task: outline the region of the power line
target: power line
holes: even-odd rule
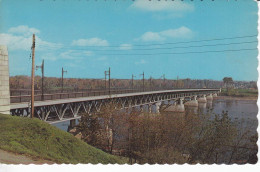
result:
[[[104,50],[100,49],[102,50],[81,49],[83,48],[79,49],[75,49],[69,48],[67,49],[74,50],[78,51],[85,50],[98,52],[101,51],[134,51],[139,50],[137,51],[142,50],[161,50],[178,49],[192,48],[205,47],[219,46],[232,45],[238,45],[243,44],[256,43],[259,41],[248,41],[246,42],[238,42],[228,43],[212,44],[197,45],[191,46],[186,46],[172,47],[156,48],[137,49],[121,50],[123,49],[113,50]],[[67,48],[59,48],[61,49],[65,49]]]
[[[149,44],[139,44],[133,45],[135,44],[127,45],[123,45],[125,46],[119,45],[110,45],[104,46],[106,45],[102,46],[93,46],[95,45],[91,46],[92,45],[84,46],[85,47],[100,47],[98,48],[105,47],[126,47],[124,48],[135,46],[148,46],[165,45],[181,44],[186,43],[192,43],[213,41],[228,40],[236,39],[249,38],[255,37],[258,35],[249,35],[245,36],[230,37],[222,38],[218,38],[208,39],[200,40],[188,41],[172,42],[165,43]],[[54,45],[52,45],[53,48],[60,48],[60,45],[59,47]],[[38,45],[41,47],[45,47],[43,46],[49,47],[51,46],[41,45]],[[65,46],[61,48],[65,48],[67,47],[71,48],[71,46]]]
[[[216,52],[214,53],[225,52],[229,52],[244,51],[257,50],[257,48],[249,48],[247,49],[236,49],[222,50],[218,50],[202,51],[186,52],[181,52],[177,53],[179,52],[173,53],[154,53],[138,54],[99,54],[102,55],[111,55],[118,56],[122,55],[122,56],[137,55],[135,56],[140,55],[163,55],[178,54],[196,54],[205,53],[209,53]]]

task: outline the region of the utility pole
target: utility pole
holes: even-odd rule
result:
[[[106,88],[106,76],[108,76],[109,82],[109,87],[108,85],[109,89],[109,93],[110,95],[110,90],[111,80],[110,75],[111,77],[111,73],[110,66],[108,71],[105,71],[105,90]]]
[[[68,72],[64,70],[62,66],[62,94],[63,92],[63,83],[64,73],[66,73]]]
[[[42,64],[40,66],[36,66],[36,70],[40,68],[42,73],[42,84],[41,88],[42,92],[41,90],[42,93],[41,98],[42,102],[44,99],[44,60],[42,60]]]
[[[132,74],[132,92],[134,88],[134,77],[137,77]]]
[[[34,116],[34,73],[35,57],[35,34],[33,34],[32,41],[32,48],[31,46],[32,52],[32,65],[31,80],[31,118],[35,117]]]
[[[143,82],[143,93],[144,91],[144,72],[141,74],[139,74],[143,76],[143,80],[142,78]]]

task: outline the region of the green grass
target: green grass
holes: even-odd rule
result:
[[[22,154],[26,154],[35,158],[50,160],[57,163],[94,163],[92,164],[100,163],[104,164],[113,163],[120,163],[118,164],[127,163],[123,159],[106,153],[98,149],[93,147],[82,141],[76,138],[72,135],[46,123],[37,119],[33,119],[0,114],[0,149]]]
[[[258,95],[258,91],[257,89],[253,90],[255,89],[229,89],[229,91],[226,90],[228,89],[221,89],[221,95],[228,96],[244,97],[257,97]]]

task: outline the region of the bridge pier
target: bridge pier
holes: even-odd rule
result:
[[[0,48],[0,113],[5,114],[10,114],[10,100],[9,83],[9,69],[8,54],[7,47],[1,45]]]
[[[207,102],[206,95],[204,93],[202,96],[198,98],[198,103],[206,103]]]
[[[197,96],[196,95],[192,97],[190,101],[186,102],[184,105],[196,107],[198,107],[198,103]]]
[[[164,110],[167,112],[181,112],[181,113],[185,112],[185,108],[183,102],[183,98],[179,98],[178,100],[174,102],[175,103]]]
[[[71,121],[70,119],[70,125],[68,127],[68,132],[76,126],[76,119],[72,119]]]
[[[141,113],[144,112],[144,108],[143,105],[140,105],[140,111]]]
[[[163,102],[157,102],[156,104],[155,102],[155,107],[156,113],[160,113],[160,107],[162,103]]]
[[[213,100],[213,98],[212,94],[210,94],[206,96],[206,99],[209,100]]]
[[[113,130],[107,126],[106,127],[106,131],[105,129],[107,140],[108,138],[108,145],[109,149],[108,152],[110,150],[113,142]]]
[[[149,104],[148,107],[148,112],[151,113],[152,113],[152,104]]]

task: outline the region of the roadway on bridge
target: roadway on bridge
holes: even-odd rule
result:
[[[39,101],[35,101],[34,106],[36,107],[49,105],[53,105],[66,103],[79,102],[89,101],[96,100],[109,99],[114,98],[127,97],[145,95],[163,93],[169,93],[171,92],[176,93],[181,92],[179,93],[190,92],[211,91],[215,91],[217,89],[180,89],[176,90],[169,90],[155,91],[143,92],[131,93],[115,94],[109,95],[95,96],[87,97],[73,98],[59,99],[53,100]],[[11,102],[10,107],[11,111],[13,109],[27,108],[29,102],[24,102],[20,103],[12,103]]]

